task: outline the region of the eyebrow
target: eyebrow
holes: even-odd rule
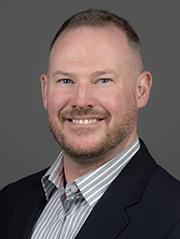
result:
[[[111,74],[116,75],[118,74],[113,70],[107,69],[109,70],[103,71],[101,71],[99,70],[92,73],[92,76],[97,76],[95,77],[107,74]],[[58,75],[68,76],[72,76],[76,74],[72,72],[60,71],[62,70],[58,70],[56,71],[51,75],[54,77]]]
[[[52,75],[53,76],[61,75],[68,76],[73,75],[71,73],[63,71],[57,70],[59,71],[55,71]]]

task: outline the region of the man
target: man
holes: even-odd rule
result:
[[[152,80],[150,72],[144,71],[141,46],[138,36],[126,20],[106,11],[96,10],[87,10],[73,16],[64,23],[56,35],[51,45],[47,74],[41,75],[42,93],[44,106],[48,113],[49,126],[62,151],[55,162],[50,168],[28,177],[6,187],[1,191],[0,200],[1,223],[0,238],[7,239],[23,239],[27,238],[36,239],[74,239],[116,239],[159,239],[163,238],[174,239],[180,239],[180,183],[154,162],[144,144],[137,136],[137,115],[140,108],[145,106],[148,101]]]

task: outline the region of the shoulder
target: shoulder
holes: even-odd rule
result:
[[[141,149],[139,152],[138,161],[141,157],[141,164],[142,164],[146,165],[141,168],[141,173],[149,174],[147,173],[150,172],[150,168],[152,168],[151,172],[149,175],[148,183],[147,184],[144,192],[144,196],[148,195],[148,196],[152,201],[156,201],[161,200],[161,203],[168,203],[170,200],[173,204],[173,202],[177,202],[180,198],[180,181],[178,180],[165,170],[164,168],[157,164],[157,163],[152,157],[142,140],[141,141]],[[163,197],[163,202],[162,200]]]
[[[147,189],[152,190],[152,189],[156,192],[157,192],[156,198],[158,199],[158,196],[166,196],[164,199],[165,202],[169,200],[173,200],[176,201],[176,197],[178,199],[180,199],[180,182],[166,171],[166,170],[161,167],[162,166],[157,165],[156,169],[154,172],[154,173],[151,178],[148,186]]]
[[[166,211],[166,215],[169,215],[169,220],[172,216],[172,218],[176,218],[180,220],[180,182],[172,176],[164,169],[158,165],[157,166],[147,186],[144,191],[143,196],[143,200],[141,200],[151,207],[156,208],[157,211],[163,215]]]
[[[180,182],[159,165],[155,161],[142,141],[141,142],[141,147],[139,151],[134,158],[131,163],[131,170],[128,170],[133,177],[133,182],[131,182],[134,186],[134,191],[137,191],[138,185],[140,189],[140,195],[139,200],[142,210],[144,214],[151,215],[151,218],[161,219],[165,216],[164,220],[171,222],[174,222],[180,220]],[[134,180],[136,183],[135,185]]]
[[[0,195],[0,203],[2,199],[6,200],[9,198],[13,197],[14,198],[19,196],[17,195],[21,195],[26,193],[36,188],[41,186],[41,179],[45,173],[46,173],[47,169],[45,169],[31,175],[25,177],[17,181],[6,186],[2,189],[1,188]]]
[[[43,198],[44,193],[43,188],[41,184],[41,179],[46,172],[46,170],[42,170],[42,171],[36,173],[32,175],[25,177],[21,179],[16,182],[10,184],[3,188],[0,192],[0,229],[1,227],[0,236],[1,238],[5,238],[4,236],[11,228],[12,225],[20,223],[20,225],[23,225],[23,221],[21,221],[21,216],[23,219],[23,215],[27,213],[25,212],[31,211],[34,207],[34,202],[36,205],[37,201],[41,199],[43,203],[44,196]],[[24,219],[26,218],[24,215]],[[15,226],[15,228],[17,227],[19,226]]]

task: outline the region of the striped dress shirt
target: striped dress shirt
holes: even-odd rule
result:
[[[42,178],[42,182],[47,202],[45,207],[35,225],[31,239],[74,239],[94,207],[111,183],[118,175],[138,150],[140,146],[139,140],[137,137],[134,142],[112,159],[95,170],[83,176],[68,184],[64,187],[63,162],[63,153],[61,152],[57,159],[47,172]]]

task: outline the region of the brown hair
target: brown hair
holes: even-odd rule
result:
[[[77,13],[72,16],[63,23],[60,28],[57,32],[50,45],[50,52],[54,44],[61,33],[67,29],[77,28],[81,26],[99,27],[103,27],[110,24],[113,24],[125,33],[129,43],[136,51],[142,60],[143,56],[142,51],[140,40],[137,34],[133,28],[129,23],[128,21],[121,17],[115,14],[105,10],[93,9],[88,9],[88,10]]]

